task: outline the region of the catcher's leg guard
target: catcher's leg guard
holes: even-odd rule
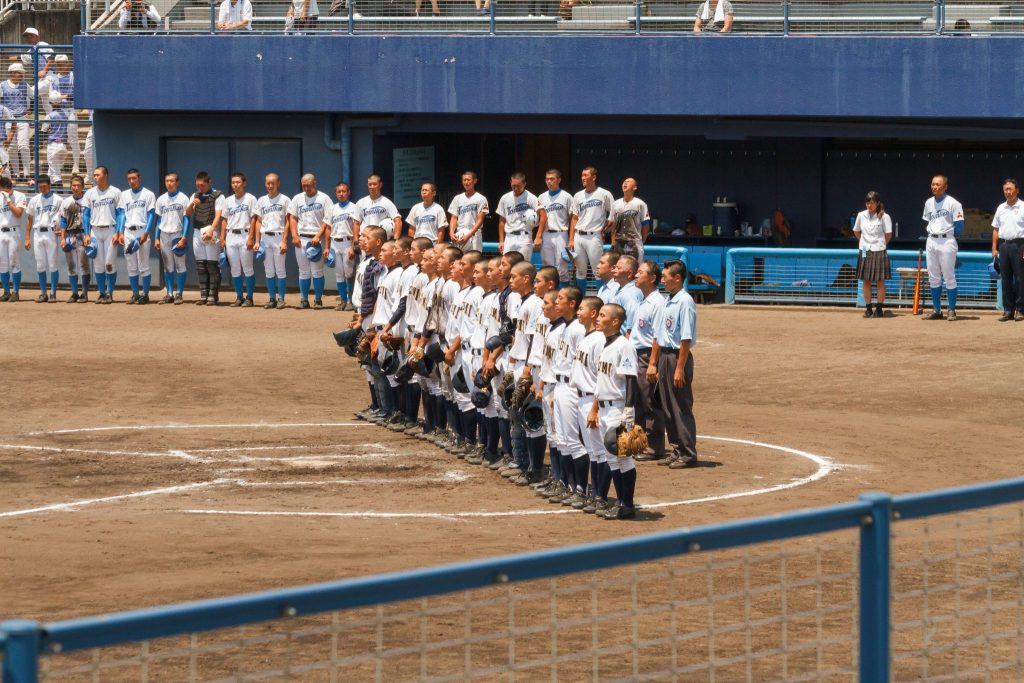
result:
[[[208,261],[208,268],[210,275],[210,297],[214,302],[218,302],[222,277],[219,262],[215,261]]]
[[[201,300],[207,300],[209,295],[209,282],[208,261],[204,260],[197,260],[196,262],[197,274],[199,282]]]

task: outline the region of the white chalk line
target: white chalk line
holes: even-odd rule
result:
[[[206,488],[224,483],[224,480],[214,480],[212,481],[167,487],[98,498],[81,500],[64,503],[54,504],[28,509],[4,512],[0,512],[0,518],[26,515],[35,513],[64,510],[69,510],[85,506],[121,500],[159,495],[165,495]]]
[[[258,423],[230,423],[188,424],[174,423],[151,425],[125,425],[38,431],[27,433],[33,436],[44,435],[115,431],[173,430],[186,429],[212,429],[223,428],[227,429],[250,428],[281,429],[307,427],[346,427],[375,426],[375,424],[366,422],[277,423],[256,422]]]
[[[341,444],[276,446],[260,447],[242,447],[207,449],[170,449],[166,451],[134,451],[45,446],[30,444],[0,444],[1,450],[24,450],[59,453],[73,453],[87,455],[100,455],[118,457],[175,458],[193,462],[209,464],[219,462],[283,462],[309,459],[350,460],[354,459],[368,460],[397,457],[409,458],[410,454],[397,453],[380,444]],[[199,457],[192,453],[218,453],[268,451],[272,450],[303,450],[303,455],[262,457],[245,456],[231,457]],[[327,454],[310,455],[310,452],[330,448],[365,448],[389,452],[366,453]]]

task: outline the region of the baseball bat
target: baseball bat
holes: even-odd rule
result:
[[[919,313],[920,303],[919,299],[920,295],[921,279],[922,274],[921,271],[921,266],[923,253],[923,249],[919,249],[919,252],[917,262],[917,270],[914,291],[914,298],[912,312],[915,316]]]

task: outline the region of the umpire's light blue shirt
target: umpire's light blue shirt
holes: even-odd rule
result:
[[[631,281],[621,286],[612,299],[613,302],[623,307],[627,316],[622,327],[623,332],[630,332],[633,328],[637,309],[644,300],[644,297],[640,289],[636,285]]]
[[[681,345],[681,340],[689,339],[692,345],[696,343],[696,307],[692,298],[686,290],[682,289],[668,300],[655,319],[655,334],[660,348],[678,349]]]
[[[604,283],[598,288],[597,296],[606,304],[614,302],[614,298],[619,288],[619,284],[615,280],[610,280],[606,283]]]
[[[635,349],[648,349],[653,346],[655,335],[655,320],[659,313],[664,307],[666,303],[666,297],[656,288],[643,301],[637,308],[634,320],[634,326],[629,338]]]

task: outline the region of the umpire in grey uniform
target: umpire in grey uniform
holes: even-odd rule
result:
[[[662,280],[670,297],[655,319],[655,336],[646,373],[647,381],[658,385],[658,396],[665,421],[668,440],[673,448],[673,455],[658,463],[676,469],[694,466],[697,462],[695,418],[693,412],[693,357],[690,351],[696,340],[696,307],[692,298],[683,287],[687,273],[686,265],[679,261],[666,262],[662,274]]]
[[[638,268],[635,281],[644,298],[635,311],[633,325],[628,337],[638,354],[638,369],[643,370],[648,367],[655,338],[655,322],[666,302],[665,298],[658,289],[661,278],[661,269],[652,260],[646,260]],[[648,433],[650,451],[636,456],[635,460],[662,460],[665,456],[665,424],[662,412],[657,403],[657,382],[649,382],[645,373],[641,371],[637,377],[639,393],[635,414],[636,423],[642,425]]]

